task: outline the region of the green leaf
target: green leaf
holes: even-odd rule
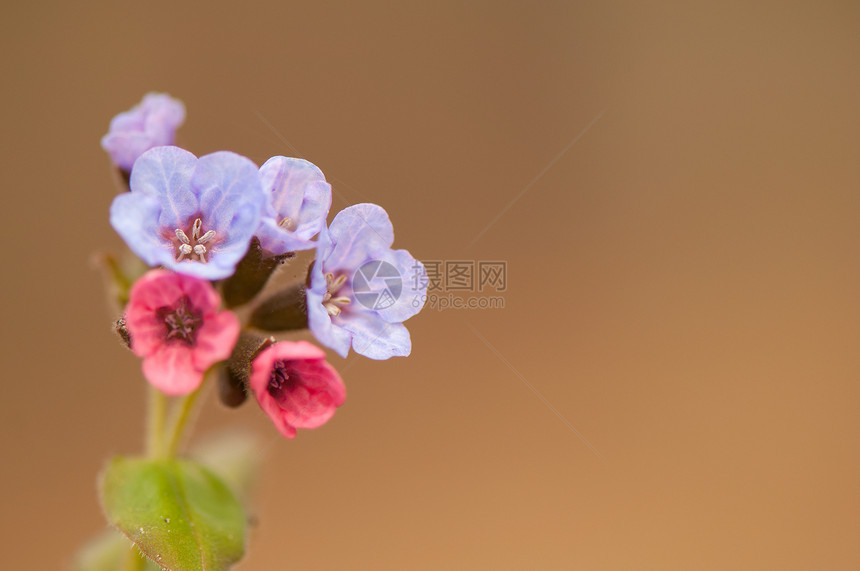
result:
[[[166,569],[188,571],[213,571],[227,569],[242,557],[244,549],[245,517],[240,505],[229,488],[207,469],[197,463],[186,460],[153,460],[137,458],[116,457],[109,463],[101,482],[102,503],[109,520],[148,557]]]

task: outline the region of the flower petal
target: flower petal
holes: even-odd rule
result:
[[[150,93],[145,95],[141,102],[130,110],[116,115],[111,121],[109,131],[102,139],[102,146],[110,155],[114,163],[127,172],[131,171],[136,159],[147,150],[157,146],[173,144],[176,129],[183,123],[185,116],[185,109],[182,102],[162,93]]]
[[[409,333],[405,326],[400,323],[387,323],[372,312],[361,312],[353,311],[337,321],[339,326],[352,334],[352,347],[355,352],[376,360],[384,360],[396,356],[408,356],[411,351],[411,341]]]
[[[331,404],[335,406],[340,406],[344,404],[346,397],[346,388],[341,377],[335,368],[325,360],[325,353],[319,360],[308,361],[302,372],[302,383],[311,390],[316,392],[325,391]]]
[[[125,193],[115,197],[110,209],[110,222],[115,231],[119,234],[134,253],[150,266],[155,266],[169,264],[174,260],[173,245],[169,242],[161,238],[158,222],[161,206],[157,199],[145,194]]]
[[[385,321],[391,323],[399,323],[408,319],[421,311],[426,300],[426,294],[428,283],[426,277],[426,271],[422,263],[414,259],[407,250],[388,250],[378,255],[380,260],[395,268],[400,277],[400,293],[393,304],[376,309],[376,313]]]
[[[220,232],[226,232],[231,226],[237,210],[246,205],[255,206],[259,212],[263,207],[264,197],[259,173],[255,164],[246,157],[227,151],[220,151],[201,157],[198,161],[191,183],[200,198],[200,206],[206,217],[206,228]]]
[[[159,228],[171,231],[178,228],[184,228],[191,217],[197,213],[199,206],[197,198],[191,189],[190,182],[198,160],[193,154],[178,147],[163,146],[151,149],[140,156],[135,162],[131,173],[130,186],[132,193],[148,195],[158,200],[162,207],[158,221]]]
[[[179,276],[168,271],[157,269],[148,272],[134,283],[129,294],[129,301],[124,312],[128,330],[131,337],[131,349],[139,357],[148,357],[164,346],[167,331],[164,320],[159,318],[157,313],[160,308],[175,306],[184,293]]]
[[[383,208],[375,204],[363,203],[346,208],[337,214],[328,229],[333,246],[325,259],[325,271],[346,270],[354,270],[373,253],[390,248],[394,238],[393,227],[387,214]]]
[[[185,279],[191,282],[192,278],[187,278],[162,269],[156,269],[149,271],[137,280],[131,288],[129,297],[130,303],[146,312],[154,312],[162,307],[175,305],[186,294]]]
[[[325,353],[317,347],[305,341],[292,342],[287,341],[274,344],[261,352],[251,364],[250,387],[261,407],[285,437],[292,438],[296,435],[296,428],[317,428],[326,422],[334,415],[335,409],[345,403],[346,389],[340,376],[334,368],[325,361]],[[286,362],[292,382],[282,387],[276,397],[269,392],[269,385],[276,362]]]
[[[114,164],[127,172],[131,171],[134,164],[137,158],[148,149],[152,148],[152,140],[150,136],[143,132],[127,131],[129,132],[110,132],[102,137],[101,141],[101,145],[104,150],[108,152]]]
[[[221,302],[220,296],[208,281],[181,274],[170,273],[165,271],[166,274],[170,275],[180,288],[183,296],[187,297],[190,304],[194,310],[202,315],[213,315],[219,306]]]
[[[238,261],[232,263],[226,258],[219,260],[212,256],[210,251],[210,257],[208,263],[204,263],[194,260],[185,259],[177,262],[173,257],[167,262],[163,263],[166,267],[178,273],[201,279],[214,281],[226,278],[232,275],[235,270],[235,265]]]
[[[193,364],[196,369],[204,371],[216,363],[229,358],[236,343],[240,332],[240,324],[238,318],[231,311],[222,311],[215,314],[205,315],[203,324],[197,332],[196,342],[193,348]]]
[[[268,160],[259,170],[268,201],[263,220],[257,234],[264,249],[277,255],[290,251],[306,250],[315,247],[311,240],[323,228],[331,203],[331,188],[318,168],[310,162],[300,159],[277,156]],[[280,222],[288,217],[293,223],[292,229],[286,229],[280,226]]]
[[[130,347],[136,356],[146,358],[153,354],[163,345],[166,334],[165,322],[159,319],[151,312],[142,311],[139,306],[129,304],[126,311],[127,325],[131,341]]]
[[[295,234],[307,239],[313,238],[325,226],[326,218],[331,207],[332,197],[331,187],[326,181],[318,181],[306,187],[298,219],[299,221]]]
[[[317,340],[345,358],[348,353],[351,342],[349,332],[340,327],[334,325],[330,315],[322,304],[323,295],[309,287],[306,291],[306,297],[308,309],[308,324],[309,328]],[[325,287],[323,284],[323,292]]]
[[[165,145],[172,144],[176,129],[185,121],[185,108],[183,103],[165,93],[156,93],[152,92],[145,95],[141,103],[144,113],[144,129],[152,136],[155,145]]]
[[[217,237],[210,251],[210,261],[205,266],[216,266],[221,269],[213,269],[194,274],[203,277],[226,277],[232,273],[237,263],[247,251],[252,236],[259,225],[265,198],[257,166],[248,159],[231,152],[221,151],[200,158],[191,181],[192,186],[200,197],[200,207],[206,230],[215,230]]]
[[[322,178],[322,174],[309,162],[298,159],[292,159],[282,156],[275,156],[266,161],[259,170],[265,192],[271,207],[270,213],[275,217],[296,219],[303,199],[303,185],[310,176],[310,169],[304,167],[303,163],[312,166]]]
[[[260,240],[261,247],[266,251],[274,255],[279,255],[288,252],[302,251],[315,248],[316,244],[309,239],[305,239],[298,236],[296,232],[286,230],[279,225],[273,217],[266,217],[261,220],[259,228],[257,230],[256,235]]]
[[[258,398],[258,402],[263,410],[272,421],[275,426],[282,435],[289,439],[293,439],[297,434],[297,429],[288,423],[283,411],[271,396],[266,393],[262,400]]]
[[[160,350],[144,360],[142,367],[143,373],[147,380],[162,392],[170,396],[179,396],[189,394],[199,387],[203,379],[203,372],[199,370],[193,365],[191,349],[184,345],[178,344],[166,345]]]

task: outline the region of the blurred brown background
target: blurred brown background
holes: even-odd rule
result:
[[[99,275],[88,266],[91,252],[123,248],[106,219],[114,189],[108,159],[98,145],[111,117],[151,90],[167,91],[185,101],[189,113],[178,143],[198,154],[229,148],[261,162],[273,154],[302,155],[322,168],[338,193],[332,211],[366,200],[384,205],[396,226],[396,245],[425,260],[506,260],[509,280],[503,310],[427,310],[409,322],[414,355],[385,362],[332,357],[348,381],[348,402],[326,427],[283,441],[254,403],[231,413],[210,395],[197,429],[201,435],[225,425],[248,426],[261,437],[264,470],[257,500],[259,522],[242,569],[859,569],[860,521],[860,382],[860,162],[860,9],[853,1],[701,4],[620,2],[470,3],[5,3],[0,25],[3,71],[3,375],[0,545],[5,569],[62,569],[81,542],[103,527],[93,481],[107,456],[140,449],[145,399],[138,361],[114,340]]]

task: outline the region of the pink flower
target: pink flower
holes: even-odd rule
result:
[[[325,352],[307,341],[293,342],[279,342],[263,350],[254,360],[251,366],[250,385],[261,407],[284,436],[291,439],[295,437],[297,428],[312,429],[323,425],[334,415],[335,409],[345,402],[346,390],[342,379],[333,367],[325,361]]]
[[[126,313],[126,320],[133,352],[144,359],[142,366],[144,376],[153,385],[167,395],[176,396],[191,393],[200,386],[205,371],[214,364],[229,357],[239,335],[240,323],[231,311],[217,311],[221,299],[208,281],[164,270],[150,270],[132,286]]]

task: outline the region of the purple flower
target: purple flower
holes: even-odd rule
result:
[[[269,159],[259,170],[268,199],[257,234],[263,249],[273,254],[278,255],[293,251],[312,249],[316,245],[311,241],[324,226],[331,204],[331,187],[326,181],[322,172],[313,164],[302,159],[277,156]]]
[[[210,280],[222,279],[232,275],[236,265],[247,251],[254,231],[258,226],[265,199],[257,167],[251,160],[231,152],[221,151],[198,158],[182,148],[165,146],[148,150],[136,161],[130,177],[130,191],[114,198],[110,213],[111,224],[133,252],[151,266],[164,266],[180,273]]]
[[[358,353],[373,359],[383,360],[395,356],[406,356],[412,351],[408,329],[401,323],[420,311],[426,299],[427,280],[425,268],[405,250],[392,250],[393,228],[385,210],[375,204],[359,204],[347,208],[337,214],[328,229],[323,228],[317,243],[316,260],[311,273],[311,283],[307,290],[308,320],[311,331],[320,342],[346,357],[351,346]]]
[[[176,130],[185,120],[185,108],[181,101],[161,93],[147,93],[141,102],[130,110],[116,115],[111,121],[109,131],[101,140],[102,147],[107,151],[116,165],[129,173],[137,158],[146,151],[154,147],[173,144]]]

